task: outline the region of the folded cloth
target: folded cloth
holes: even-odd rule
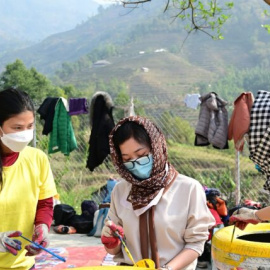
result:
[[[70,98],[69,101],[69,115],[73,115],[86,114],[88,113],[88,103],[86,98]]]

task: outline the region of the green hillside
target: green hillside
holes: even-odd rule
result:
[[[114,57],[107,59],[111,64],[105,66],[97,67],[93,66],[70,74],[63,79],[61,84],[67,85],[71,84],[83,90],[90,84],[100,79],[108,83],[112,78],[117,78],[125,82],[129,87],[130,93],[139,96],[145,95],[150,96],[161,93],[185,93],[192,84],[204,81],[210,81],[213,77],[213,73],[192,65],[179,56],[168,52],[150,52],[142,54],[138,51],[136,56],[130,57],[126,56]],[[144,72],[143,68],[147,68],[149,72]]]
[[[164,2],[157,0],[137,9],[130,10],[117,5],[101,10],[99,14],[88,19],[85,23],[78,25],[75,29],[51,36],[34,46],[0,57],[1,69],[8,63],[12,62],[18,57],[29,67],[33,66],[39,71],[46,74],[53,74],[56,70],[61,68],[62,62],[74,62],[86,55],[96,48],[110,43],[116,45],[120,50],[119,56],[134,57],[141,50],[149,52],[160,48],[164,48],[189,62],[191,64],[215,73],[223,72],[227,66],[233,65],[239,68],[253,67],[263,62],[269,65],[269,34],[260,26],[268,20],[262,17],[263,8],[269,8],[259,1],[251,1],[247,3],[243,0],[235,1],[232,17],[224,29],[225,40],[215,41],[201,33],[194,33],[186,41],[182,49],[181,48],[186,37],[186,33],[184,29],[184,23],[179,19],[173,20],[171,14],[163,12]]]

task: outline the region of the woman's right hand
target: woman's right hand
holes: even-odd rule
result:
[[[101,241],[104,245],[105,247],[109,249],[113,249],[120,245],[121,243],[120,239],[119,239],[118,235],[123,238],[124,236],[124,232],[122,227],[115,224],[111,220],[107,220],[104,225],[101,234]]]
[[[242,230],[244,230],[248,223],[255,224],[262,222],[262,220],[260,220],[256,214],[257,210],[246,208],[243,207],[233,212],[232,216],[230,217],[229,222],[230,224],[234,224],[237,227]]]
[[[19,249],[20,251],[22,242],[16,239],[12,239],[11,237],[18,237],[22,235],[23,234],[19,231],[9,231],[5,232],[0,232],[0,252],[8,252],[14,255],[17,255]]]

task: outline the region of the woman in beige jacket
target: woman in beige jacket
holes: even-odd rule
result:
[[[158,127],[146,118],[133,116],[122,119],[114,128],[110,136],[110,147],[112,159],[115,167],[120,176],[124,179],[117,184],[112,192],[109,218],[103,227],[101,239],[108,253],[115,255],[114,260],[122,264],[133,265],[120,241],[115,235],[115,231],[125,237],[126,243],[133,257],[135,262],[149,257],[156,263],[156,268],[176,269],[196,269],[197,258],[203,251],[205,242],[208,238],[209,230],[215,223],[214,219],[207,207],[205,193],[200,183],[196,180],[178,173],[168,161],[166,143],[164,136]]]

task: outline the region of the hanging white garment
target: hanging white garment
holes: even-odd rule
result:
[[[128,111],[128,116],[136,116],[135,109],[134,111],[134,107],[133,96],[131,99],[131,103],[129,108]]]
[[[201,102],[199,98],[200,98],[201,95],[199,94],[186,94],[186,96],[184,98],[184,102],[187,107],[191,108],[196,110],[198,106]]]

